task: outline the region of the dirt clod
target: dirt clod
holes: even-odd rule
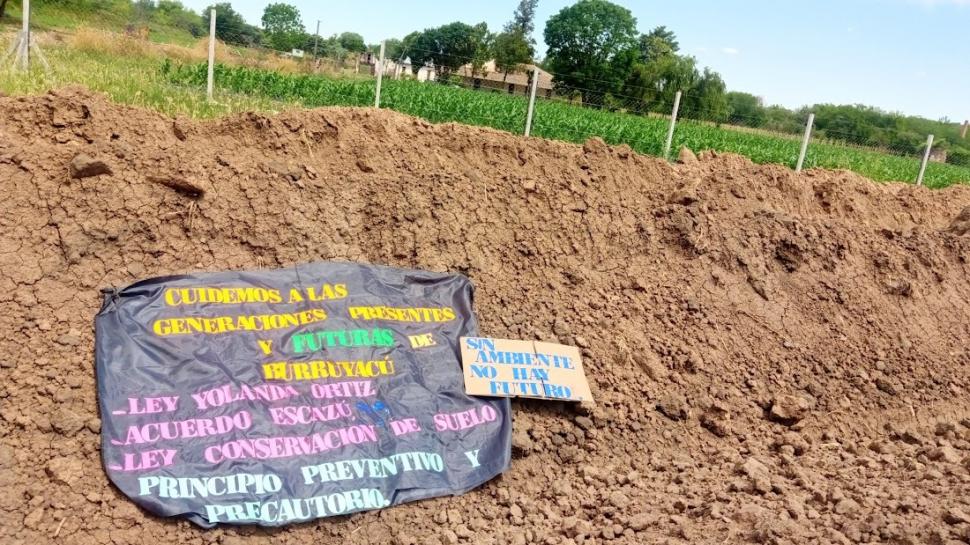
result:
[[[802,396],[798,395],[781,395],[773,398],[769,412],[769,418],[774,421],[790,426],[798,422],[806,416],[811,406],[809,401]]]
[[[664,396],[656,405],[657,410],[672,420],[684,420],[688,418],[690,413],[689,406],[685,398],[681,395],[672,393]]]
[[[680,150],[678,156],[678,163],[690,165],[698,163],[698,158],[690,149],[683,145]]]
[[[72,178],[78,179],[102,175],[111,174],[112,170],[108,163],[104,160],[100,158],[95,158],[83,153],[75,156],[70,163],[70,173]]]
[[[963,209],[952,221],[948,228],[949,231],[957,235],[965,235],[970,233],[970,206]]]
[[[945,512],[944,519],[946,523],[953,525],[970,523],[970,516],[964,511],[958,508],[950,508]]]
[[[753,457],[749,457],[741,466],[740,471],[747,476],[753,489],[757,492],[763,494],[771,491],[771,476],[770,471],[765,464]]]

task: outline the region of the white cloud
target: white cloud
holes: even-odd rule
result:
[[[721,49],[722,53],[729,55],[736,55],[740,53],[739,49],[732,47],[724,47]]]

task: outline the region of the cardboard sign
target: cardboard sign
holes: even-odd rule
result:
[[[576,347],[544,342],[474,337],[460,337],[461,353],[466,393],[471,395],[507,397],[521,397],[592,402],[593,398],[584,372],[580,352]]]

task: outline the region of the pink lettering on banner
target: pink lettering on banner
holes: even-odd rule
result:
[[[235,430],[248,430],[252,424],[252,415],[247,411],[241,411],[233,415],[222,415],[211,418],[199,418],[180,421],[156,422],[129,426],[124,442],[112,439],[111,444],[123,446],[134,444],[154,443],[163,440],[198,438],[225,434]]]
[[[123,454],[123,463],[110,465],[107,468],[117,471],[141,471],[166,467],[173,465],[177,450],[169,449],[162,449],[160,450],[152,450],[132,453],[130,452]]]
[[[290,426],[300,424],[308,424],[316,422],[325,422],[345,418],[351,418],[353,414],[349,405],[344,402],[320,406],[289,406],[270,408],[269,411],[274,424],[281,426]]]
[[[179,396],[163,396],[159,397],[133,398],[128,398],[128,410],[116,410],[111,413],[117,415],[131,414],[135,415],[142,414],[155,414],[165,412],[172,412],[176,410],[178,404]]]
[[[417,432],[421,430],[420,426],[415,418],[406,418],[404,419],[390,422],[391,428],[395,436],[401,436],[412,433]]]
[[[374,425],[357,425],[304,436],[287,436],[252,438],[241,439],[207,447],[204,451],[204,457],[209,463],[218,464],[228,460],[253,459],[259,460],[316,455],[346,446],[378,442],[378,434]]]
[[[334,383],[315,383],[311,384],[311,395],[317,399],[327,399],[347,397],[370,397],[376,395],[372,381],[346,381]]]
[[[284,386],[273,384],[263,384],[252,386],[245,384],[226,384],[212,389],[199,392],[191,395],[198,409],[205,410],[242,401],[254,401],[273,402],[299,396],[297,390],[291,386]]]
[[[459,431],[471,428],[497,420],[497,411],[489,405],[484,405],[477,409],[470,409],[465,411],[452,413],[442,413],[436,414],[433,418],[436,430],[439,432],[446,431]]]

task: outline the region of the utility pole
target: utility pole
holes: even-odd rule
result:
[[[317,20],[316,26],[316,30],[315,34],[313,54],[316,60],[318,53],[318,46],[320,26],[320,20]]]

